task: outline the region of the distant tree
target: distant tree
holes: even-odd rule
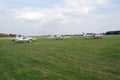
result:
[[[2,33],[0,33],[0,37],[8,37],[8,34]]]
[[[15,37],[17,35],[15,34],[9,34],[9,37]]]
[[[109,31],[105,33],[107,34],[105,35],[120,35],[120,31]]]
[[[0,33],[0,37],[15,37],[16,35],[17,34],[12,34]]]

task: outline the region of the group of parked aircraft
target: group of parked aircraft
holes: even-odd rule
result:
[[[17,35],[15,39],[14,40],[14,41],[18,41],[29,42],[33,42],[31,41],[36,40],[36,38],[29,37],[22,35]],[[92,37],[96,39],[101,39],[103,36],[103,34],[99,33],[83,33],[82,36],[87,37]],[[64,38],[70,38],[70,36],[56,35],[52,35],[49,37],[47,38],[53,38],[57,40],[62,40]]]

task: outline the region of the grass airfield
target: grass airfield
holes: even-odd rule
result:
[[[36,41],[34,41],[31,43],[18,42],[14,42],[8,38],[0,38],[0,80],[120,80],[120,35],[116,35],[114,36],[104,36],[103,39],[97,39],[81,37],[74,37],[68,38],[61,40],[56,40],[44,37],[38,37]]]

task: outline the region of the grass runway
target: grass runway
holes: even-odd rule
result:
[[[61,40],[57,40],[46,38],[38,37],[37,40],[31,43],[14,42],[12,41],[8,38],[0,38],[0,80],[120,80],[120,35],[117,35],[113,36],[104,36],[103,39],[96,39],[81,37],[74,37],[68,38]]]

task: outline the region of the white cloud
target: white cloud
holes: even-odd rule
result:
[[[38,12],[23,12],[21,13],[17,16],[14,18],[19,19],[30,20],[34,20],[38,19],[45,16],[43,15],[45,14],[41,14]]]
[[[109,0],[97,0],[95,1],[99,4],[107,4],[111,1]]]
[[[7,8],[7,7],[4,3],[0,3],[0,10],[3,10]]]
[[[95,10],[96,9],[98,4],[105,4],[110,2],[110,0],[64,0],[63,4],[61,4],[53,8],[47,8],[47,9],[45,8],[36,10],[36,12],[34,9],[30,9],[26,10],[28,9],[17,10],[16,12],[17,14],[15,18],[17,19],[30,20],[46,19],[49,19],[65,17],[65,14],[72,16],[73,15],[86,15]]]
[[[23,10],[18,10],[14,13],[18,12],[16,13],[20,13],[18,14],[17,14],[16,18],[19,19],[30,20],[41,19],[41,16],[42,18],[44,14],[44,18],[48,19],[49,18],[56,18],[54,17],[60,18],[66,16],[63,14],[73,15],[80,14],[81,15],[85,15],[89,13],[91,11],[89,10],[93,10],[92,9],[90,9],[94,7],[90,5],[87,5],[88,3],[89,2],[85,3],[85,1],[81,0],[66,0],[63,2],[65,3],[61,5],[61,4],[58,6],[53,8],[43,9],[38,10],[34,11],[35,10],[31,11],[28,10],[26,12],[23,8]],[[85,4],[82,4],[83,3]]]

